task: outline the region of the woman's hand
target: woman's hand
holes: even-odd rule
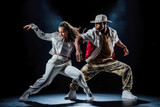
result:
[[[25,25],[23,28],[28,30],[31,29],[31,25]]]

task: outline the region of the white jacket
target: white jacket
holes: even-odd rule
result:
[[[37,25],[36,25],[32,23],[33,24],[30,24],[32,29],[33,29],[39,38],[44,39],[42,40],[52,41],[52,49],[48,52],[52,55],[55,54],[59,54],[65,56],[69,58],[73,49],[74,45],[72,43],[68,43],[64,42],[64,38],[61,38],[58,34],[58,32],[49,33],[45,33],[40,30]]]
[[[95,45],[96,47],[95,49],[91,54],[86,60],[86,62],[88,62],[94,59],[100,52],[103,45],[103,40],[101,40],[101,32],[96,30],[95,27],[89,30],[85,33],[81,34],[81,36],[84,40],[89,41]],[[115,30],[110,27],[108,27],[109,29],[109,34],[110,32],[109,37],[109,44],[111,51],[111,56],[113,52],[114,51],[113,48],[114,47],[116,42],[119,40],[116,30]]]

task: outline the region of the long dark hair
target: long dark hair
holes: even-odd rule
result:
[[[69,42],[74,42],[74,41],[77,35],[78,37],[80,35],[79,30],[80,28],[73,27],[71,24],[65,21],[64,21],[60,23],[59,27],[63,27],[65,31],[66,29],[68,32],[68,39],[64,41],[68,42],[71,41]]]

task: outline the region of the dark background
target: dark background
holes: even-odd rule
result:
[[[155,96],[160,96],[159,89],[160,91],[159,84],[160,79],[159,74],[159,61],[160,57],[159,44],[159,29],[158,8],[157,3],[153,1],[129,0],[100,0],[96,1],[90,0],[73,1],[65,0],[67,1],[53,0],[25,0],[21,1],[7,1],[2,3],[1,16],[1,59],[0,86],[1,90],[0,93],[0,97],[5,97],[18,95],[19,96],[31,85],[39,78],[44,74],[45,66],[48,60],[51,56],[48,52],[51,47],[51,43],[43,40],[39,39],[32,30],[27,31],[23,29],[23,26],[27,24],[33,23],[37,24],[42,31],[47,32],[52,32],[57,31],[58,26],[60,22],[64,20],[70,22],[73,26],[90,29],[95,25],[88,23],[94,19],[97,14],[103,14],[107,15],[109,19],[113,21],[113,23],[108,23],[108,26],[110,26],[117,30],[119,37],[123,43],[127,46],[130,52],[129,56],[123,57],[123,49],[116,47],[115,49],[116,55],[115,59],[119,60],[126,63],[132,67],[134,78],[134,84],[132,90],[134,94],[150,95]],[[120,93],[122,89],[121,77],[116,75],[102,72],[90,81],[88,81],[88,84],[91,89],[93,93],[98,92],[107,92]],[[41,90],[40,93],[55,93],[59,92],[66,93],[69,91],[69,85],[72,79],[59,75],[58,75],[52,83],[47,87]],[[75,55],[74,51],[72,55],[72,62],[74,66],[80,69],[85,63],[85,60],[80,63],[76,62]],[[81,47],[84,55],[85,49],[86,44],[82,45]],[[81,88],[79,88],[79,92],[83,92]]]

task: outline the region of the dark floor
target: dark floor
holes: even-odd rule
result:
[[[31,96],[29,98],[27,102],[18,102],[19,96],[18,96],[7,98],[0,99],[0,105],[1,107],[12,106],[21,106],[19,107],[26,106],[35,106],[40,107],[44,106],[61,107],[134,107],[160,107],[160,97],[156,97],[141,95],[136,95],[138,96],[138,100],[133,100],[123,99],[121,98],[121,94],[103,93],[95,93],[94,96],[94,101],[92,102],[88,102],[85,100],[86,98],[85,94],[81,93],[83,94],[77,94],[77,100],[75,101],[64,100],[64,96],[67,94],[39,94]]]

